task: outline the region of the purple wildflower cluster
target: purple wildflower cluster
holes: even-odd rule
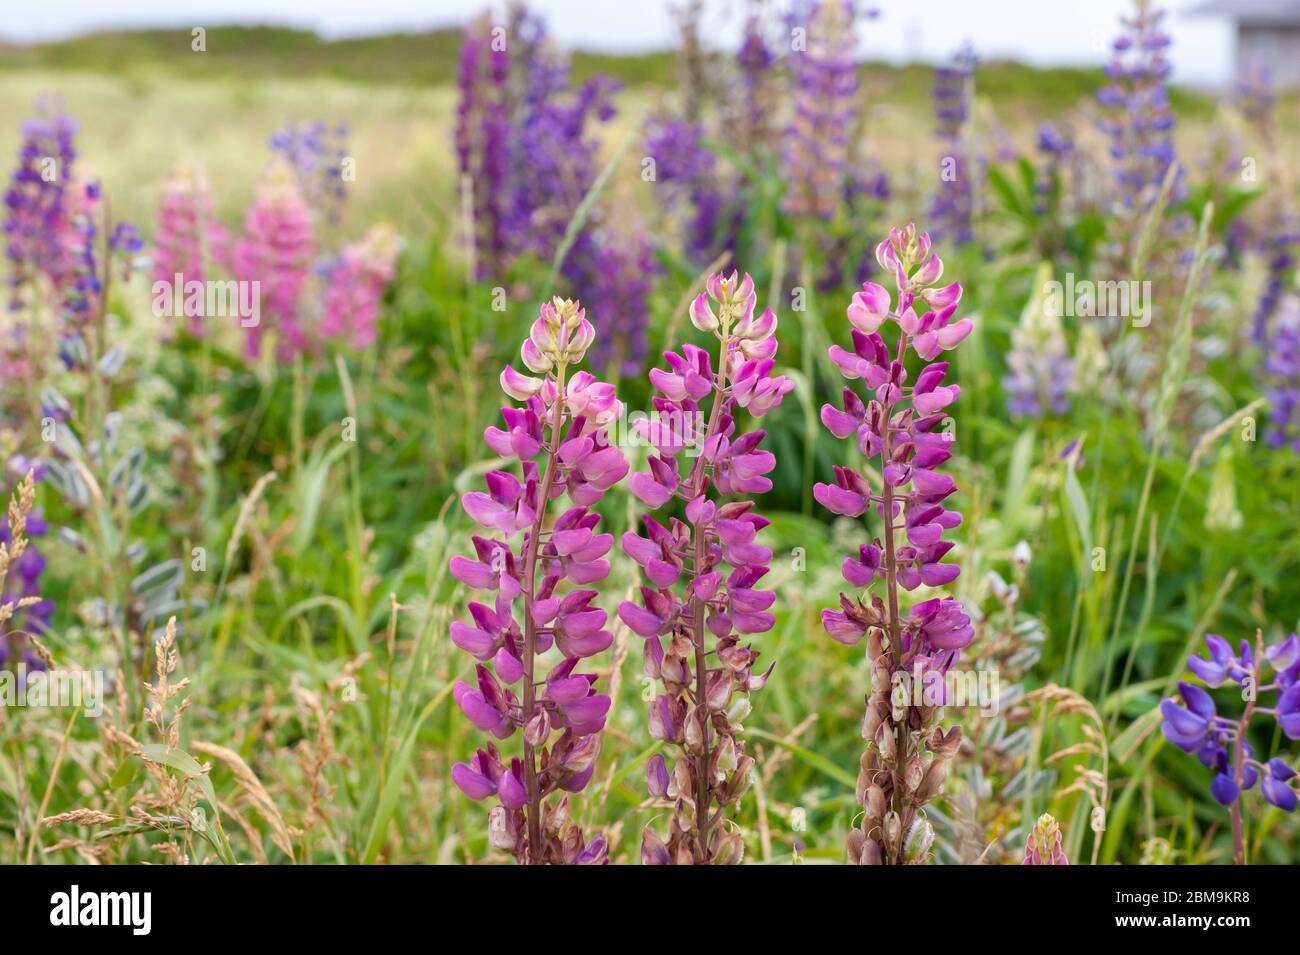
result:
[[[623,453],[609,442],[606,429],[618,420],[622,409],[613,388],[585,372],[569,373],[582,360],[596,333],[577,302],[557,299],[543,305],[522,348],[523,363],[540,378],[523,374],[508,365],[501,374],[501,389],[523,406],[502,408],[506,429],[488,428],[484,439],[493,452],[520,461],[522,478],[503,470],[488,471],[486,492],[469,492],[462,497],[466,513],[493,536],[473,536],[475,557],[453,557],[450,572],[469,588],[496,592],[492,604],[470,602],[471,621],[452,624],[451,640],[476,660],[476,683],[456,682],[454,700],[475,726],[502,741],[523,730],[522,754],[505,761],[492,742],[452,770],[454,782],[472,799],[498,798],[489,818],[490,844],[527,864],[605,864],[608,850],[602,836],[587,841],[569,814],[568,794],[582,791],[593,774],[611,698],[594,690],[595,676],[578,672],[581,662],[611,646],[605,611],[592,605],[599,592],[588,587],[608,576],[612,535],[597,533],[600,517],[589,509],[628,472]],[[554,647],[561,658],[540,678],[538,671],[541,656]],[[567,493],[572,506],[551,520],[551,502]]]
[[[510,165],[509,153],[510,137],[508,94],[509,59],[504,35],[496,32],[490,13],[485,12],[467,26],[462,45],[458,76],[459,97],[455,134],[455,145],[459,169],[471,192],[474,214],[474,245],[479,254],[480,277],[487,274],[488,260],[501,261],[506,256],[505,206]]]
[[[1038,129],[1035,147],[1044,160],[1035,179],[1035,211],[1043,215],[1056,206],[1061,189],[1061,178],[1065,162],[1074,154],[1075,144],[1068,131],[1059,128],[1051,123],[1042,123]]]
[[[1286,297],[1279,307],[1274,330],[1268,340],[1264,368],[1267,378],[1266,398],[1269,404],[1269,424],[1264,433],[1265,442],[1273,449],[1289,448],[1300,454],[1300,299],[1293,295]]]
[[[1264,345],[1269,339],[1272,320],[1279,311],[1279,307],[1297,263],[1296,250],[1300,245],[1300,225],[1294,216],[1283,212],[1275,223],[1272,232],[1264,241],[1264,250],[1267,260],[1267,277],[1252,318],[1252,338],[1258,344]],[[1286,335],[1279,327],[1278,333]]]
[[[947,762],[959,746],[961,729],[942,730],[943,677],[975,635],[971,620],[957,600],[936,595],[914,605],[906,617],[900,615],[899,590],[945,586],[959,575],[960,567],[942,561],[954,545],[942,535],[960,524],[963,515],[942,505],[957,489],[953,479],[937,469],[951,456],[952,433],[943,427],[947,409],[960,395],[960,386],[943,384],[950,363],[934,359],[957,346],[972,330],[971,319],[952,320],[963,293],[960,283],[937,287],[944,268],[927,235],[910,226],[892,231],[875,249],[879,267],[895,277],[896,302],[882,285],[867,282],[846,310],[852,328],[852,352],[833,345],[828,353],[847,380],[864,380],[873,393],[865,400],[849,385],[844,390],[843,409],[823,405],[821,420],[836,438],[853,438],[867,460],[880,459],[879,492],[864,473],[837,465],[835,484],[815,484],[814,498],[833,513],[857,518],[871,509],[883,522],[884,542],[877,537],[843,562],[842,575],[856,589],[884,581],[885,596],[852,599],[841,593],[839,608],[823,610],[823,625],[830,638],[854,646],[866,636],[873,677],[862,729],[867,746],[861,760],[857,796],[865,814],[848,839],[848,856],[854,864],[900,864],[924,861],[935,836],[921,808],[942,790]],[[886,321],[897,324],[900,333],[892,349],[879,331]],[[906,361],[912,351],[923,365],[910,386]],[[916,682],[925,694],[897,693]]]
[[[5,255],[9,262],[9,308],[16,312],[28,305],[43,304],[59,317],[59,357],[70,369],[84,369],[91,357],[83,333],[88,322],[104,308],[104,289],[112,269],[121,263],[123,274],[130,274],[131,258],[144,247],[137,230],[128,222],[118,222],[102,237],[99,230],[110,227],[99,181],[83,181],[75,169],[77,125],[68,117],[44,103],[23,127],[18,162],[5,195]]]
[[[704,145],[704,129],[701,123],[661,116],[650,125],[645,142],[646,154],[655,160],[656,182],[665,187],[665,204],[668,209],[685,207],[691,210],[684,227],[684,246],[688,256],[695,262],[705,262],[734,245],[734,236],[723,235],[727,201],[719,181],[716,156]]]
[[[751,709],[747,694],[762,688],[772,670],[757,675],[753,669],[759,655],[745,640],[772,628],[774,593],[755,586],[768,572],[772,551],[755,539],[768,522],[754,511],[752,500],[718,501],[719,496],[759,494],[770,490],[775,455],[760,448],[765,431],[739,432],[737,408],[761,418],[792,390],[793,382],[774,374],[777,318],[770,308],[756,316],[756,294],[750,276],[713,274],[689,311],[693,325],[719,341],[716,373],[707,351],[689,344],[664,356],[668,367],[651,370],[650,378],[659,394],[654,400],[655,417],[637,422],[638,433],[658,451],[649,458],[649,471],[632,474],[628,487],[656,513],[679,501],[684,517],[644,515],[645,537],[629,531],[623,538],[623,549],[643,570],[649,583],[641,587],[641,602],[625,601],[619,609],[620,620],[644,640],[644,673],[661,687],[649,708],[650,735],[674,747],[678,755],[671,766],[659,752],[647,764],[647,786],[651,797],[671,801],[673,811],[666,840],[647,826],[640,849],[644,864],[730,864],[739,862],[744,848],[740,835],[717,824],[728,807],[736,805],[747,787],[753,759],[744,753],[740,723]],[[702,406],[712,401],[706,424]]]
[[[930,213],[937,238],[961,246],[973,241],[974,161],[967,143],[967,127],[970,116],[972,83],[976,62],[973,50],[968,45],[958,52],[951,65],[938,67],[935,71],[933,93],[937,133],[944,152],[940,165],[940,181],[931,205]]]
[[[1134,15],[1120,19],[1123,29],[1112,45],[1112,58],[1105,67],[1108,83],[1098,93],[1098,101],[1110,112],[1102,127],[1111,140],[1111,155],[1122,202],[1129,208],[1144,209],[1152,203],[1176,158],[1172,132],[1176,121],[1170,107],[1167,81],[1172,68],[1165,54],[1171,38],[1160,26],[1165,14],[1149,0],[1136,0]],[[1178,171],[1171,199],[1176,202],[1185,194],[1181,167]]]
[[[302,195],[332,223],[337,222],[347,195],[344,166],[348,151],[348,127],[342,124],[330,125],[320,121],[290,124],[272,134],[268,142],[272,153],[282,156],[297,175]]]
[[[496,24],[487,12],[468,27],[461,52],[456,148],[461,175],[468,178],[473,204],[476,249],[482,269],[501,269],[516,255],[529,253],[549,262],[562,242],[569,221],[594,181],[598,143],[591,134],[592,121],[606,122],[615,115],[612,96],[618,85],[607,77],[594,77],[575,90],[571,89],[568,61],[548,38],[542,18],[521,6],[513,8],[508,26]],[[585,292],[597,266],[592,228],[585,228],[576,239],[564,263],[564,274],[576,288]]]
[[[736,56],[736,63],[739,73],[740,120],[743,125],[741,140],[752,153],[761,147],[772,145],[776,132],[773,122],[774,110],[774,69],[777,59],[765,35],[763,17],[758,10],[752,9],[746,18],[741,43]]]
[[[65,322],[59,353],[70,366],[80,366],[84,349],[78,330],[101,308],[105,273],[112,263],[100,263],[97,247],[104,210],[100,183],[79,180],[74,170],[76,125],[69,117],[44,104],[23,126],[18,162],[5,195],[4,234],[9,265],[10,309],[16,311],[37,301],[45,301]],[[143,248],[138,233],[130,223],[116,223],[104,242],[107,254],[129,257]]]
[[[1255,715],[1271,716],[1287,739],[1300,740],[1300,639],[1294,634],[1265,649],[1259,636],[1253,649],[1248,640],[1242,640],[1237,651],[1221,635],[1206,635],[1209,658],[1192,656],[1187,667],[1211,689],[1230,683],[1240,685],[1246,705],[1240,717],[1219,716],[1213,695],[1201,687],[1187,682],[1178,683],[1182,704],[1168,698],[1159,705],[1164,719],[1162,730],[1167,739],[1185,751],[1197,755],[1203,764],[1215,772],[1210,794],[1221,804],[1234,807],[1241,793],[1260,783],[1265,800],[1288,813],[1297,808],[1296,771],[1276,756],[1265,762],[1256,759],[1246,734]],[[1276,694],[1272,707],[1260,706],[1258,696],[1265,693]],[[1273,672],[1272,680],[1265,682],[1262,670],[1265,662]],[[1240,823],[1234,814],[1234,828]]]
[[[22,290],[41,276],[55,289],[67,285],[73,267],[66,241],[70,213],[73,164],[77,154],[75,145],[76,125],[71,118],[45,104],[23,125],[18,161],[4,198],[5,214],[3,228],[10,271],[10,310],[17,311],[24,306]]]
[[[638,374],[645,365],[650,301],[659,269],[650,235],[633,215],[623,218],[623,228],[604,228],[596,253],[600,264],[595,271],[594,300],[606,303],[602,320],[602,334],[598,336],[592,348],[591,365],[603,374],[628,377]]]
[[[455,145],[463,189],[471,201],[477,278],[499,275],[519,256],[531,256],[544,263],[552,261],[564,243],[569,224],[596,179],[598,145],[592,128],[613,118],[617,82],[599,75],[573,89],[568,60],[548,37],[543,19],[521,5],[514,5],[506,25],[498,25],[486,12],[467,27],[461,53]],[[653,263],[644,232],[620,233],[598,213],[589,216],[568,247],[560,271],[567,288],[580,299],[616,302],[592,359],[603,372],[617,350],[624,373],[639,372],[644,356],[646,297]]]
[[[795,50],[791,57],[793,116],[785,138],[783,164],[787,190],[784,207],[793,216],[828,220],[843,202],[849,156],[856,123],[858,82],[854,34],[855,10],[852,0],[822,0],[816,3],[802,3],[789,15],[792,28],[806,30],[806,50]]]

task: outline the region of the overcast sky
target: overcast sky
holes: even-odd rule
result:
[[[942,59],[968,40],[984,58],[1010,57],[1041,65],[1101,63],[1119,14],[1130,7],[1130,0],[874,0],[881,17],[860,27],[860,52],[865,57],[895,61]],[[59,38],[103,27],[198,26],[234,23],[277,23],[312,28],[330,37],[461,24],[480,6],[473,0],[121,0],[111,3],[100,0],[1,0],[0,37],[16,40]],[[565,45],[615,51],[642,50],[670,46],[674,35],[668,0],[532,0],[531,6],[545,14],[553,32]],[[1174,38],[1172,55],[1176,81],[1197,84],[1222,84],[1231,78],[1231,29],[1224,19],[1180,14],[1201,0],[1170,0],[1168,27]],[[719,46],[733,46],[738,21],[746,8],[743,0],[709,0],[709,40]]]

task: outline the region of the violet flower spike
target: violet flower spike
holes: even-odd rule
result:
[[[1277,754],[1266,762],[1256,758],[1247,737],[1252,721],[1260,715],[1274,719],[1286,739],[1300,740],[1300,638],[1294,634],[1266,648],[1258,630],[1254,645],[1243,639],[1235,650],[1223,636],[1206,634],[1207,657],[1191,656],[1187,667],[1211,689],[1230,683],[1238,685],[1244,704],[1240,717],[1221,716],[1212,693],[1192,683],[1179,682],[1180,700],[1166,699],[1160,703],[1163,736],[1178,747],[1197,756],[1215,774],[1209,786],[1212,797],[1230,810],[1235,863],[1246,863],[1242,794],[1253,789],[1258,782],[1265,801],[1288,813],[1297,808],[1297,772]],[[1264,681],[1264,666],[1271,668],[1272,680]]]
[[[816,484],[813,497],[831,512],[856,518],[870,511],[883,522],[883,543],[877,537],[843,562],[843,577],[856,589],[883,583],[884,594],[853,599],[841,593],[839,608],[823,610],[823,627],[833,640],[855,646],[865,637],[872,666],[871,690],[862,729],[868,747],[861,758],[857,795],[865,814],[848,839],[848,856],[854,864],[903,864],[925,862],[934,833],[921,807],[941,792],[948,761],[960,743],[961,729],[942,730],[942,679],[975,634],[961,603],[945,596],[930,596],[901,616],[899,590],[942,587],[957,578],[961,568],[942,560],[954,544],[942,539],[963,517],[942,504],[957,488],[952,479],[937,469],[951,456],[952,433],[941,427],[961,388],[943,384],[950,363],[934,360],[957,346],[972,330],[971,320],[954,318],[962,293],[960,283],[938,286],[944,268],[927,235],[910,226],[892,231],[875,249],[879,266],[894,277],[896,296],[878,284],[866,282],[847,308],[853,350],[832,345],[828,354],[850,384],[844,390],[843,409],[823,405],[822,422],[837,438],[852,438],[880,475],[874,483],[852,468],[836,467],[836,484]],[[920,371],[910,383],[906,364],[909,350],[921,359]],[[887,322],[899,328],[892,347],[881,333]],[[861,378],[870,390],[864,398],[851,383]]]
[[[593,774],[611,698],[595,691],[596,676],[577,672],[582,660],[606,650],[612,642],[605,611],[592,604],[599,591],[587,588],[608,576],[613,535],[597,533],[600,517],[588,509],[625,476],[629,467],[620,449],[610,443],[606,429],[618,420],[622,409],[613,388],[585,372],[570,374],[594,340],[594,330],[578,302],[557,298],[543,305],[521,350],[525,364],[538,378],[506,366],[501,375],[502,390],[523,405],[501,409],[507,429],[487,428],[484,440],[495,453],[520,460],[522,478],[506,471],[488,471],[485,490],[464,494],[464,510],[491,535],[473,537],[474,555],[453,557],[450,570],[461,583],[487,593],[484,603],[469,603],[470,621],[456,621],[451,628],[452,642],[477,660],[475,684],[459,680],[453,695],[473,725],[504,742],[523,730],[522,754],[505,761],[492,742],[452,769],[452,778],[465,794],[478,801],[495,795],[499,803],[489,815],[489,842],[524,864],[605,864],[608,860],[604,838],[588,840],[570,817],[567,794],[581,792]],[[573,506],[554,518],[549,505],[566,492]],[[561,659],[541,675],[541,656],[554,646]]]
[[[622,622],[644,639],[644,672],[661,686],[648,714],[651,735],[678,751],[671,765],[658,753],[647,764],[647,787],[652,797],[673,802],[673,811],[666,840],[648,826],[643,833],[642,862],[648,864],[735,864],[744,853],[741,836],[719,824],[725,811],[737,804],[747,787],[753,759],[744,752],[740,722],[750,711],[748,694],[762,688],[771,672],[754,673],[758,655],[746,638],[772,629],[774,592],[757,589],[773,553],[756,539],[768,522],[754,511],[752,500],[719,501],[720,496],[757,494],[770,490],[775,457],[760,447],[765,431],[739,432],[734,412],[741,407],[757,418],[778,405],[794,384],[773,373],[777,320],[771,309],[756,315],[756,296],[750,276],[713,274],[689,311],[693,323],[719,340],[717,372],[707,352],[690,344],[664,355],[668,367],[651,370],[656,415],[633,426],[658,452],[649,458],[649,470],[631,476],[628,487],[656,513],[679,500],[682,514],[646,514],[644,538],[631,531],[623,536],[623,549],[646,573],[641,602],[625,601],[618,612]],[[711,401],[706,424],[702,408]]]

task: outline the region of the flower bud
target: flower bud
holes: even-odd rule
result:
[[[903,853],[905,861],[912,864],[924,862],[927,857],[935,839],[934,828],[924,816],[919,816],[913,823],[909,830],[903,846]]]
[[[1056,819],[1051,815],[1045,813],[1039,817],[1027,840],[1023,865],[1069,865],[1068,860],[1063,850],[1061,829]]]
[[[518,846],[518,833],[514,823],[513,814],[503,806],[495,806],[489,814],[488,823],[488,834],[490,843],[494,848],[514,854]]]
[[[549,737],[551,728],[549,712],[544,708],[539,708],[524,726],[524,738],[532,747],[541,747]]]
[[[743,841],[740,835],[734,832],[724,832],[720,829],[715,829],[711,840],[713,844],[709,863],[716,865],[730,865],[739,864],[743,857]]]
[[[719,321],[709,304],[708,295],[702,293],[692,302],[689,313],[692,323],[698,330],[706,332],[715,332],[719,326]]]
[[[752,713],[752,704],[747,693],[735,697],[726,712],[727,722],[733,726],[739,728],[741,723]]]
[[[656,752],[647,763],[646,772],[647,791],[653,796],[664,799],[668,794],[670,779],[663,755]]]

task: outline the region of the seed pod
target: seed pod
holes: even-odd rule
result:
[[[720,829],[715,829],[711,838],[711,850],[710,863],[716,865],[732,865],[740,863],[743,856],[743,840],[737,832],[724,832]]]
[[[909,830],[904,843],[903,852],[905,861],[910,864],[925,862],[935,838],[934,828],[924,816],[920,816],[913,823]]]

